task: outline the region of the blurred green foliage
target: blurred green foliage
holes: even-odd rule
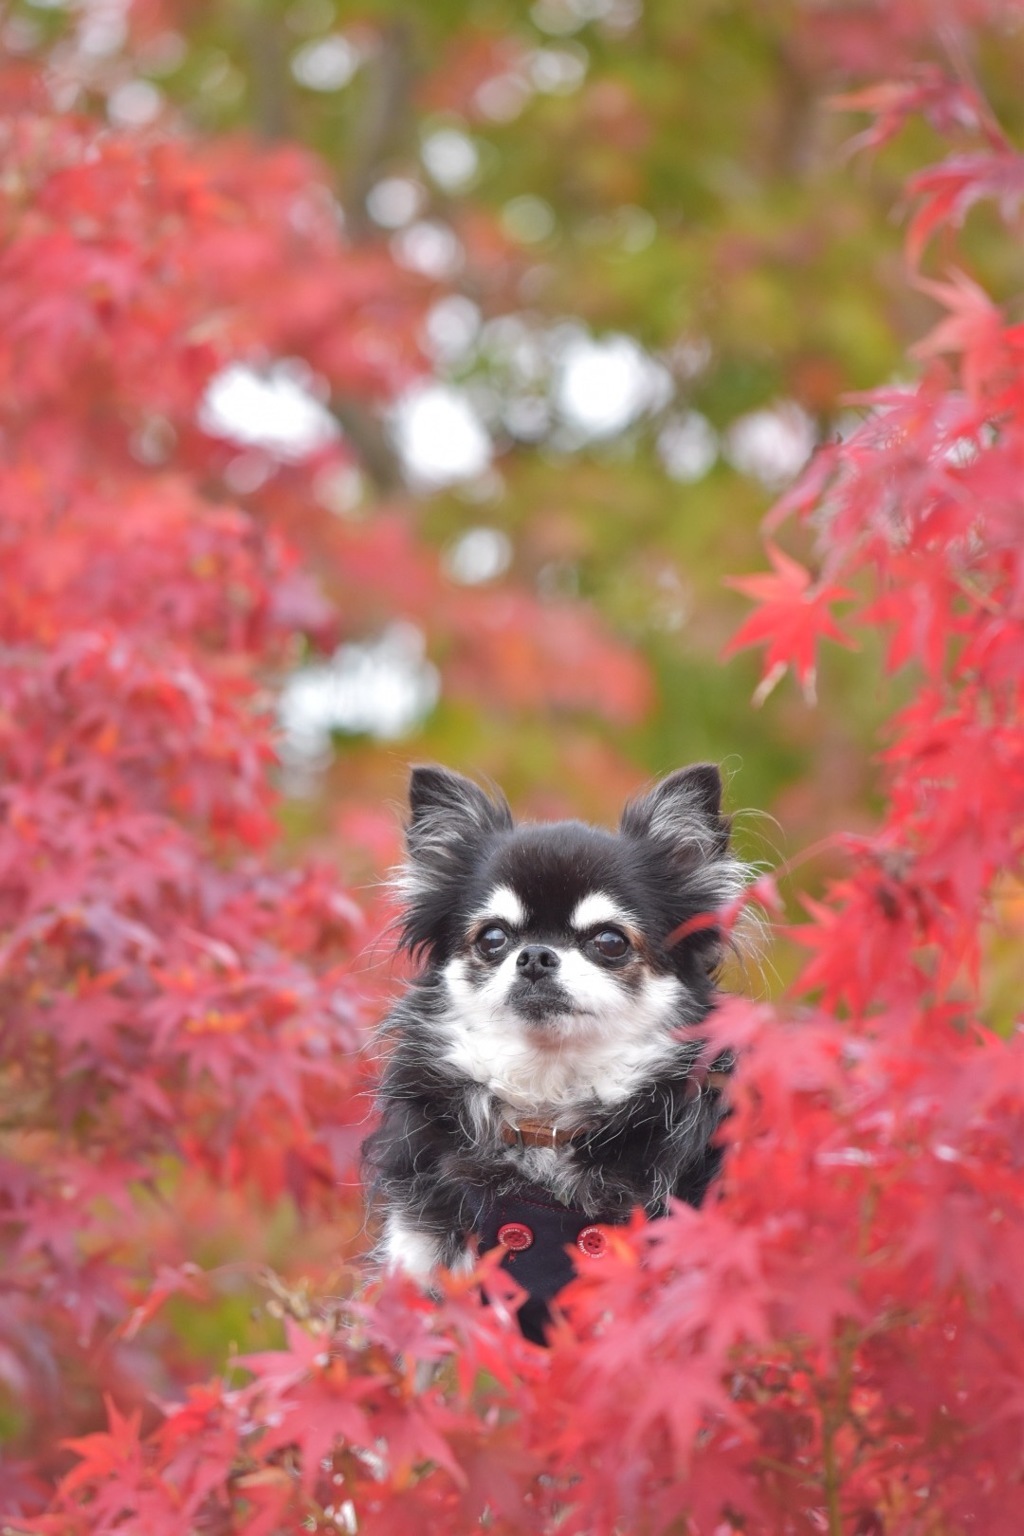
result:
[[[890,379],[935,312],[902,269],[899,188],[939,147],[926,125],[908,131],[868,163],[849,146],[862,120],[831,105],[887,47],[944,70],[977,72],[1011,136],[1024,126],[1012,18],[974,36],[975,57],[955,56],[939,27],[889,16],[884,6],[741,0],[429,0],[206,0],[203,4],[144,2],[131,9],[124,37],[96,35],[96,89],[117,121],[117,82],[148,81],[161,108],[204,133],[246,132],[305,143],[328,164],[346,226],[357,243],[388,242],[439,298],[461,297],[462,341],[433,347],[433,371],[463,391],[492,436],[492,471],[429,493],[405,482],[384,422],[366,402],[334,402],[362,462],[363,488],[351,517],[372,518],[381,497],[405,504],[420,538],[449,552],[470,529],[495,530],[510,540],[511,576],[539,592],[586,600],[649,663],[657,688],[655,709],[636,726],[552,710],[471,709],[444,694],[419,731],[397,742],[335,732],[335,764],[290,819],[295,834],[324,836],[339,796],[398,801],[407,760],[434,757],[499,778],[522,808],[611,817],[628,786],[688,759],[711,756],[733,768],[733,804],[772,811],[782,825],[764,836],[760,856],[774,862],[831,830],[870,818],[875,732],[894,700],[876,656],[826,656],[818,706],[811,710],[788,681],[759,713],[750,709],[756,666],[746,656],[724,664],[720,650],[746,607],[722,579],[759,565],[758,520],[801,457],[797,447],[773,473],[740,445],[753,413],[779,411],[808,446],[841,430],[851,394]],[[660,378],[646,402],[609,431],[582,431],[564,405],[566,337],[631,337]],[[69,13],[37,2],[12,8],[17,46],[56,49]],[[966,248],[997,295],[1009,257],[981,215],[972,220]],[[400,243],[425,224],[450,239],[426,259]],[[400,182],[410,210],[382,218],[378,189]]]

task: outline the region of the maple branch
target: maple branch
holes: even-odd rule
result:
[[[257,130],[262,139],[271,142],[288,137],[291,131],[290,97],[286,65],[287,53],[275,19],[263,11],[248,14],[244,26],[245,45],[249,60],[254,112]]]
[[[972,95],[979,118],[979,126],[984,137],[995,150],[1003,152],[1013,152],[1014,146],[1000,124],[990,104],[967,52],[964,36],[960,29],[945,22],[938,27],[938,39],[956,76]]]
[[[757,1466],[777,1473],[799,1483],[806,1484],[808,1480],[806,1472],[802,1468],[784,1462],[774,1457],[766,1455],[761,1455],[756,1458]]]
[[[413,31],[407,16],[396,15],[382,28],[375,57],[365,71],[367,82],[362,115],[355,127],[350,152],[346,191],[343,196],[346,232],[353,243],[363,244],[378,234],[369,215],[366,202],[390,155],[402,146],[409,133],[412,89],[416,73],[413,56]],[[378,493],[385,498],[399,492],[405,484],[401,464],[386,427],[377,412],[353,397],[331,401],[332,411]]]
[[[839,1367],[836,1380],[836,1389],[831,1402],[822,1403],[822,1429],[824,1470],[823,1487],[827,1511],[829,1536],[843,1536],[841,1501],[842,1482],[835,1453],[835,1434],[845,1418],[845,1410],[848,1404],[856,1339],[853,1328],[847,1327],[838,1346]]]
[[[833,1435],[836,1424],[827,1413],[823,1418],[824,1490],[828,1519],[828,1536],[843,1536],[840,1500],[840,1485],[836,1465]]]
[[[411,94],[415,76],[412,29],[407,16],[396,16],[381,31],[376,57],[367,69],[367,89],[362,116],[355,129],[350,154],[350,164],[344,201],[347,229],[352,241],[361,242],[373,236],[374,230],[366,205],[368,195],[381,173],[385,161],[404,141],[409,131]]]
[[[812,130],[820,111],[820,97],[806,71],[799,63],[796,50],[786,41],[781,41],[775,54],[783,84],[777,95],[779,117],[771,150],[773,162],[781,172],[798,178],[806,174],[814,158],[815,136]]]
[[[404,488],[404,478],[401,464],[384,423],[378,414],[354,398],[336,398],[331,401],[330,409],[359,460],[362,468],[372,482],[379,495],[386,497],[399,493]]]

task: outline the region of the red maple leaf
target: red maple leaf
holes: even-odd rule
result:
[[[808,702],[814,702],[818,640],[829,637],[852,649],[854,642],[839,628],[831,612],[832,605],[852,597],[851,591],[832,583],[813,585],[810,571],[769,541],[765,547],[775,575],[762,574],[726,580],[729,586],[758,601],[760,609],[745,621],[729,642],[725,655],[759,643],[766,646],[762,679],[755,695],[755,702],[762,703],[791,665]]]

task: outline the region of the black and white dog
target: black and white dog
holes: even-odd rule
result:
[[[677,771],[625,807],[617,834],[575,822],[516,825],[506,802],[447,769],[420,766],[412,771],[406,865],[398,879],[404,903],[400,943],[423,961],[422,972],[384,1021],[391,1046],[379,1094],[380,1125],[363,1148],[367,1174],[385,1214],[379,1253],[386,1263],[425,1280],[438,1267],[469,1267],[480,1250],[501,1245],[505,1263],[531,1298],[519,1313],[524,1333],[541,1341],[549,1302],[580,1263],[599,1258],[608,1241],[602,1225],[625,1222],[634,1208],[662,1215],[670,1195],[698,1205],[719,1163],[713,1135],[725,1111],[722,1092],[729,1056],[706,1062],[699,1026],[714,1004],[723,937],[715,924],[687,923],[722,908],[742,893],[748,870],[729,853],[730,822],[721,814],[721,779],[715,766],[697,765]]]

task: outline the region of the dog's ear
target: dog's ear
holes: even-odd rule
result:
[[[401,900],[403,910],[399,925],[401,945],[413,952],[430,949],[443,953],[451,940],[453,917],[485,841],[495,833],[511,829],[514,822],[508,804],[497,791],[491,798],[477,785],[456,772],[435,765],[413,766],[409,787],[410,820],[406,828],[407,861],[392,877],[392,885]]]
[[[652,862],[667,874],[676,919],[681,925],[697,915],[717,913],[739,898],[750,881],[750,869],[729,851],[731,819],[722,815],[722,780],[717,766],[699,763],[674,772],[625,806],[619,830],[627,837],[651,844]],[[721,957],[722,937],[717,924],[695,931],[688,939],[686,948],[711,972]]]
[[[458,869],[488,834],[512,828],[513,820],[509,806],[499,792],[492,799],[476,784],[454,771],[435,765],[419,765],[412,768],[409,789],[411,819],[406,831],[407,848],[413,876],[442,878]]]
[[[621,833],[629,837],[654,839],[680,853],[711,859],[723,856],[728,848],[730,821],[721,814],[722,784],[720,772],[715,765],[703,763],[677,770],[655,785],[650,791],[629,801],[623,811],[620,826]]]

